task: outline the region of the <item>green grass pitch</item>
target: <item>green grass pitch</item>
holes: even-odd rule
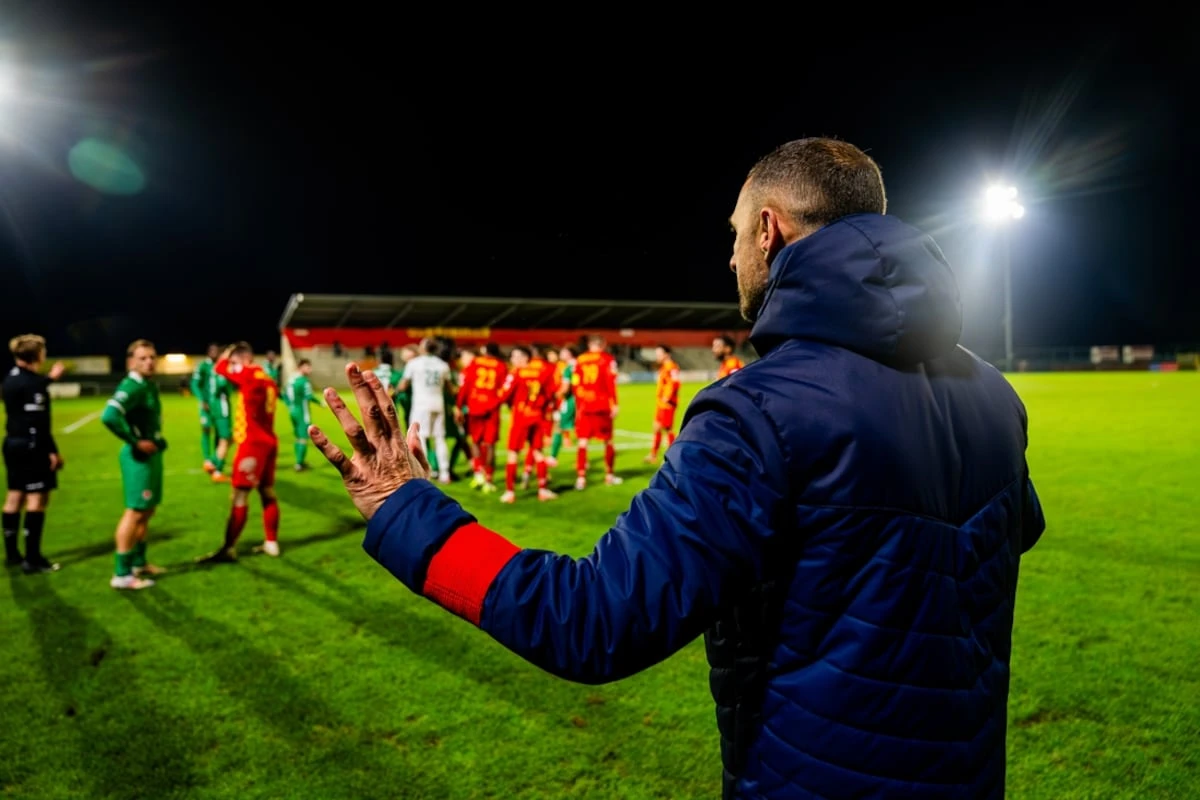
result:
[[[624,682],[598,687],[571,685],[525,664],[467,624],[409,593],[360,549],[362,523],[319,453],[310,452],[311,473],[296,474],[282,412],[278,490],[282,505],[281,559],[248,555],[262,534],[255,500],[238,565],[192,570],[190,560],[219,544],[229,493],[201,475],[195,403],[173,396],[166,401],[167,499],[152,527],[151,558],[173,570],[149,591],[123,594],[109,589],[113,526],[121,508],[115,441],[95,419],[64,432],[102,407],[103,399],[56,402],[56,424],[67,465],[50,510],[45,551],[64,565],[58,574],[29,577],[11,571],[0,587],[0,796],[30,798],[508,798],[713,798],[719,794],[719,753],[702,644],[697,640],[665,663]],[[1200,483],[1200,374],[1016,375],[1031,418],[1031,465],[1050,523],[1043,540],[1023,563],[1017,613],[1010,716],[1009,785],[1012,796],[1026,798],[1173,798],[1200,795],[1200,533],[1195,496]],[[450,489],[486,523],[523,545],[584,555],[652,473],[641,461],[647,447],[653,387],[623,388],[618,463],[625,485],[570,492],[573,458],[552,474],[562,497],[541,505],[528,493],[509,508],[458,483]]]

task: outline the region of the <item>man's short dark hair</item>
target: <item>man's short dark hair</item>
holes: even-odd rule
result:
[[[886,214],[886,194],[879,167],[864,151],[846,142],[830,138],[805,138],[785,143],[763,158],[749,171],[747,188],[756,204],[772,199],[785,204],[784,210],[800,224],[809,227],[821,227],[847,215],[862,213]]]
[[[563,349],[567,350],[573,358],[577,358],[579,355],[579,346],[572,344],[566,344]]]
[[[732,336],[726,334],[722,334],[714,338],[721,340],[724,344],[726,346],[732,349],[736,347],[736,343]]]
[[[297,367],[299,368],[307,365],[311,365],[311,361],[306,358],[302,358],[297,363]]]
[[[665,344],[658,344],[656,348],[663,350],[665,353],[670,354],[672,353],[671,347]]]
[[[390,350],[383,352],[380,356],[380,362],[384,364],[390,365],[394,365],[394,356]]]
[[[532,358],[530,348],[522,345],[517,345],[512,348],[512,352],[515,353],[519,352],[524,354],[528,358]]]
[[[238,341],[232,346],[231,355],[242,355],[252,353],[254,348],[246,341]]]
[[[482,348],[485,355],[493,357],[501,357],[501,351],[499,345],[494,342],[488,342]]]

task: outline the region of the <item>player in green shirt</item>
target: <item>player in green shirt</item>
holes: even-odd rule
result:
[[[400,390],[397,381],[397,387],[393,397],[398,409],[401,411],[401,419],[403,424],[403,428],[407,430],[411,408],[412,399],[410,389]],[[416,350],[410,346],[406,346],[400,351],[402,363],[406,366],[408,361],[416,356]]]
[[[276,386],[282,388],[281,379],[281,365],[277,353],[273,350],[268,350],[265,355],[265,362],[262,367],[276,384]]]
[[[573,347],[567,346],[560,351],[560,360],[567,364],[563,371],[559,391],[562,396],[561,404],[555,414],[556,424],[552,439],[550,457],[549,461],[555,465],[557,464],[557,456],[563,444],[564,434],[573,435],[575,429],[576,407],[574,394],[572,390],[575,366],[575,361],[577,354]]]
[[[380,362],[374,371],[386,391],[392,397],[394,387],[397,382],[394,367],[394,357],[390,351],[386,351],[380,357]]]
[[[211,475],[214,483],[225,483],[229,480],[224,474],[224,466],[233,434],[231,394],[236,390],[226,378],[216,373],[215,368],[211,374],[211,394],[210,399],[211,419],[216,432],[217,442]]]
[[[115,589],[143,589],[155,584],[148,576],[163,573],[163,569],[149,563],[146,557],[147,526],[163,497],[163,451],[168,447],[161,430],[162,410],[157,384],[152,381],[157,357],[154,345],[147,340],[136,340],[127,349],[129,371],[106,406],[101,417],[103,424],[124,442],[119,458],[124,494],[125,510],[115,532],[116,549],[114,574],[109,583]]]
[[[200,361],[193,371],[190,383],[190,391],[199,403],[199,412],[201,428],[201,449],[205,472],[212,473],[216,468],[214,462],[214,427],[212,405],[216,377],[213,368],[216,359],[220,352],[220,345],[213,343],[208,346],[206,358]]]
[[[302,359],[297,364],[297,374],[289,382],[285,394],[295,438],[295,471],[302,471],[308,468],[305,462],[309,439],[308,429],[311,424],[310,404],[323,405],[313,391],[310,377],[312,370],[311,362],[307,359]]]

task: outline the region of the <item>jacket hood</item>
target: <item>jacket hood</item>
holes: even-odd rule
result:
[[[760,357],[788,339],[816,340],[849,349],[880,361],[909,365],[946,355],[958,344],[963,319],[956,280],[941,250],[930,236],[890,215],[857,214],[844,217],[783,249],[771,264],[767,294],[749,337]]]

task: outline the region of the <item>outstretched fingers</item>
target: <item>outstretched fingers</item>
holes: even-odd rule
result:
[[[354,450],[365,455],[373,452],[373,448],[368,439],[365,429],[352,414],[333,388],[325,388],[324,396],[329,408],[342,427]]]
[[[407,447],[418,469],[413,470],[421,477],[428,477],[431,473],[431,468],[419,432],[419,423],[413,422],[409,428],[407,436]]]
[[[349,478],[353,470],[353,465],[339,447],[332,443],[326,435],[317,426],[309,426],[308,434],[316,447],[344,478]]]
[[[363,374],[367,379],[367,383],[373,394],[377,405],[381,410],[382,420],[387,430],[386,436],[403,443],[403,438],[395,405],[383,384],[373,370]]]
[[[362,424],[365,428],[368,439],[375,442],[381,439],[386,439],[391,435],[384,416],[384,412],[368,379],[368,374],[378,384],[378,379],[371,373],[365,373],[354,363],[349,363],[346,368],[346,373],[351,387],[362,415]]]

